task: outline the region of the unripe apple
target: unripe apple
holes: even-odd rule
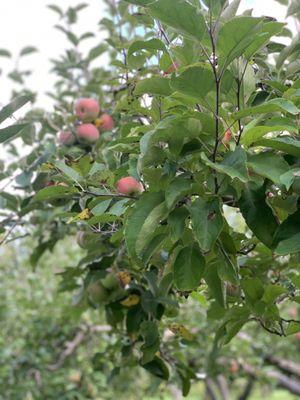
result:
[[[179,64],[176,62],[172,62],[172,64],[167,68],[168,69],[164,71],[165,76],[166,75],[170,74],[174,72],[179,68]]]
[[[144,190],[142,184],[139,182],[134,178],[130,176],[122,178],[117,182],[117,189],[118,193],[128,195],[132,195],[143,192]]]
[[[57,139],[59,144],[61,145],[70,146],[74,144],[76,140],[75,135],[70,131],[62,131],[58,133],[58,135]]]
[[[114,272],[109,272],[105,277],[105,278],[101,280],[102,284],[106,289],[111,290],[116,288],[119,287],[119,282],[117,276]]]
[[[81,98],[76,101],[75,106],[75,112],[78,119],[84,122],[90,122],[97,118],[98,115],[100,110],[100,107],[98,103],[95,99],[91,98]]]
[[[102,302],[106,300],[108,296],[108,292],[101,283],[100,280],[99,280],[89,284],[87,290],[89,298],[94,304],[97,304]]]
[[[89,231],[78,231],[76,235],[76,241],[79,246],[84,249],[88,249],[96,245],[101,236],[96,233]]]
[[[229,282],[227,282],[226,287],[226,293],[227,295],[232,297],[236,297],[240,296],[240,288],[236,285],[233,284]]]
[[[113,119],[110,115],[105,113],[106,114],[102,114],[101,117],[96,120],[97,122],[96,124],[100,130],[101,131],[111,131],[114,127],[114,123]]]
[[[98,130],[93,124],[89,123],[85,124],[82,124],[78,126],[76,130],[78,139],[85,142],[89,143],[93,143],[97,141],[98,140],[100,135]]]

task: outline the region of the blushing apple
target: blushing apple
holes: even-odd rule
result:
[[[225,133],[223,138],[223,142],[227,143],[228,142],[229,142],[232,137],[232,133],[230,129],[227,129]]]
[[[81,141],[89,143],[93,143],[97,141],[98,140],[100,135],[98,129],[92,124],[90,123],[86,123],[88,124],[82,124],[78,126],[77,126],[76,130],[78,139]]]
[[[140,193],[144,191],[142,184],[139,182],[134,178],[130,176],[122,178],[117,182],[117,185],[116,185],[118,193],[128,195],[132,195]]]
[[[70,131],[62,131],[58,133],[57,139],[59,144],[61,145],[70,146],[74,144],[76,140],[75,135]]]
[[[96,119],[99,113],[100,109],[100,107],[98,103],[95,99],[91,98],[81,98],[76,101],[75,106],[75,111],[77,118],[83,122],[91,122],[95,119]]]
[[[114,123],[113,119],[110,115],[105,113],[106,114],[102,114],[101,117],[96,120],[96,125],[100,130],[101,131],[111,131],[114,127]]]

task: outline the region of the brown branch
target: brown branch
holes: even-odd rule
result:
[[[213,380],[210,378],[206,378],[205,381],[206,395],[206,399],[213,400],[217,400],[217,397],[214,390],[213,384]]]
[[[273,365],[277,367],[284,372],[294,375],[300,378],[300,364],[295,362],[291,360],[279,358],[279,357],[271,355],[267,355],[265,358],[266,361],[272,365]]]
[[[65,349],[63,351],[60,355],[56,363],[48,365],[47,370],[54,371],[60,368],[64,363],[67,358],[72,355],[87,337],[89,333],[97,333],[110,332],[112,328],[108,325],[97,325],[95,326],[90,326],[82,328],[76,333],[75,337],[71,341],[67,341],[64,345]]]
[[[300,380],[294,379],[295,378],[290,378],[287,376],[283,374],[278,371],[266,371],[266,372],[262,374],[257,372],[254,368],[254,367],[248,364],[244,363],[242,367],[245,373],[246,373],[251,377],[256,378],[260,376],[264,376],[271,379],[275,379],[277,381],[277,385],[282,388],[287,390],[291,393],[298,395],[300,395]]]
[[[239,396],[238,400],[247,400],[247,399],[250,395],[252,391],[254,386],[255,378],[252,376],[250,376],[247,382],[242,394]]]
[[[227,382],[224,376],[222,375],[218,375],[216,379],[217,381],[217,385],[219,389],[221,396],[222,400],[230,400],[230,394]]]

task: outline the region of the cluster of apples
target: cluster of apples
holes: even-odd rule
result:
[[[99,102],[92,98],[79,98],[75,104],[75,113],[79,123],[76,127],[76,132],[74,133],[70,130],[58,132],[58,144],[66,146],[70,146],[74,144],[78,141],[82,143],[93,144],[99,139],[101,132],[110,131],[114,128],[114,122],[110,114],[104,113],[99,116],[100,110]],[[133,177],[129,176],[120,179],[116,185],[118,193],[125,195],[132,195],[140,193],[144,190],[142,184]]]
[[[69,146],[73,145],[78,141],[83,143],[92,144],[98,140],[101,132],[113,130],[114,122],[110,114],[104,113],[99,116],[100,110],[99,102],[92,98],[79,98],[75,104],[75,114],[79,122],[74,133],[70,130],[63,131],[59,132],[57,140],[60,145]]]

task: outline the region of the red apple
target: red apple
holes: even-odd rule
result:
[[[294,334],[294,337],[298,340],[300,340],[300,332],[298,332]]]
[[[99,119],[97,119],[97,124],[96,124],[100,130],[101,131],[111,131],[114,127],[114,122],[111,116],[110,115],[105,113],[104,115],[103,113]]]
[[[75,106],[75,112],[78,119],[84,122],[90,122],[97,118],[98,115],[100,110],[100,107],[98,103],[95,99],[91,98],[81,98],[76,101]]]
[[[57,139],[59,144],[62,145],[69,146],[74,144],[76,140],[75,135],[70,131],[62,131],[58,133]]]
[[[89,123],[85,124],[82,124],[78,126],[76,130],[78,139],[85,142],[92,143],[96,142],[99,138],[100,135],[98,130],[93,124]]]
[[[118,193],[128,195],[132,195],[143,192],[144,190],[142,184],[139,182],[134,178],[130,176],[122,178],[117,182],[117,185],[116,185]]]
[[[235,374],[237,373],[239,369],[239,365],[237,361],[233,359],[234,360],[231,360],[229,369],[230,373]]]
[[[227,129],[225,133],[223,138],[223,142],[229,142],[232,136],[232,133],[230,129]]]

